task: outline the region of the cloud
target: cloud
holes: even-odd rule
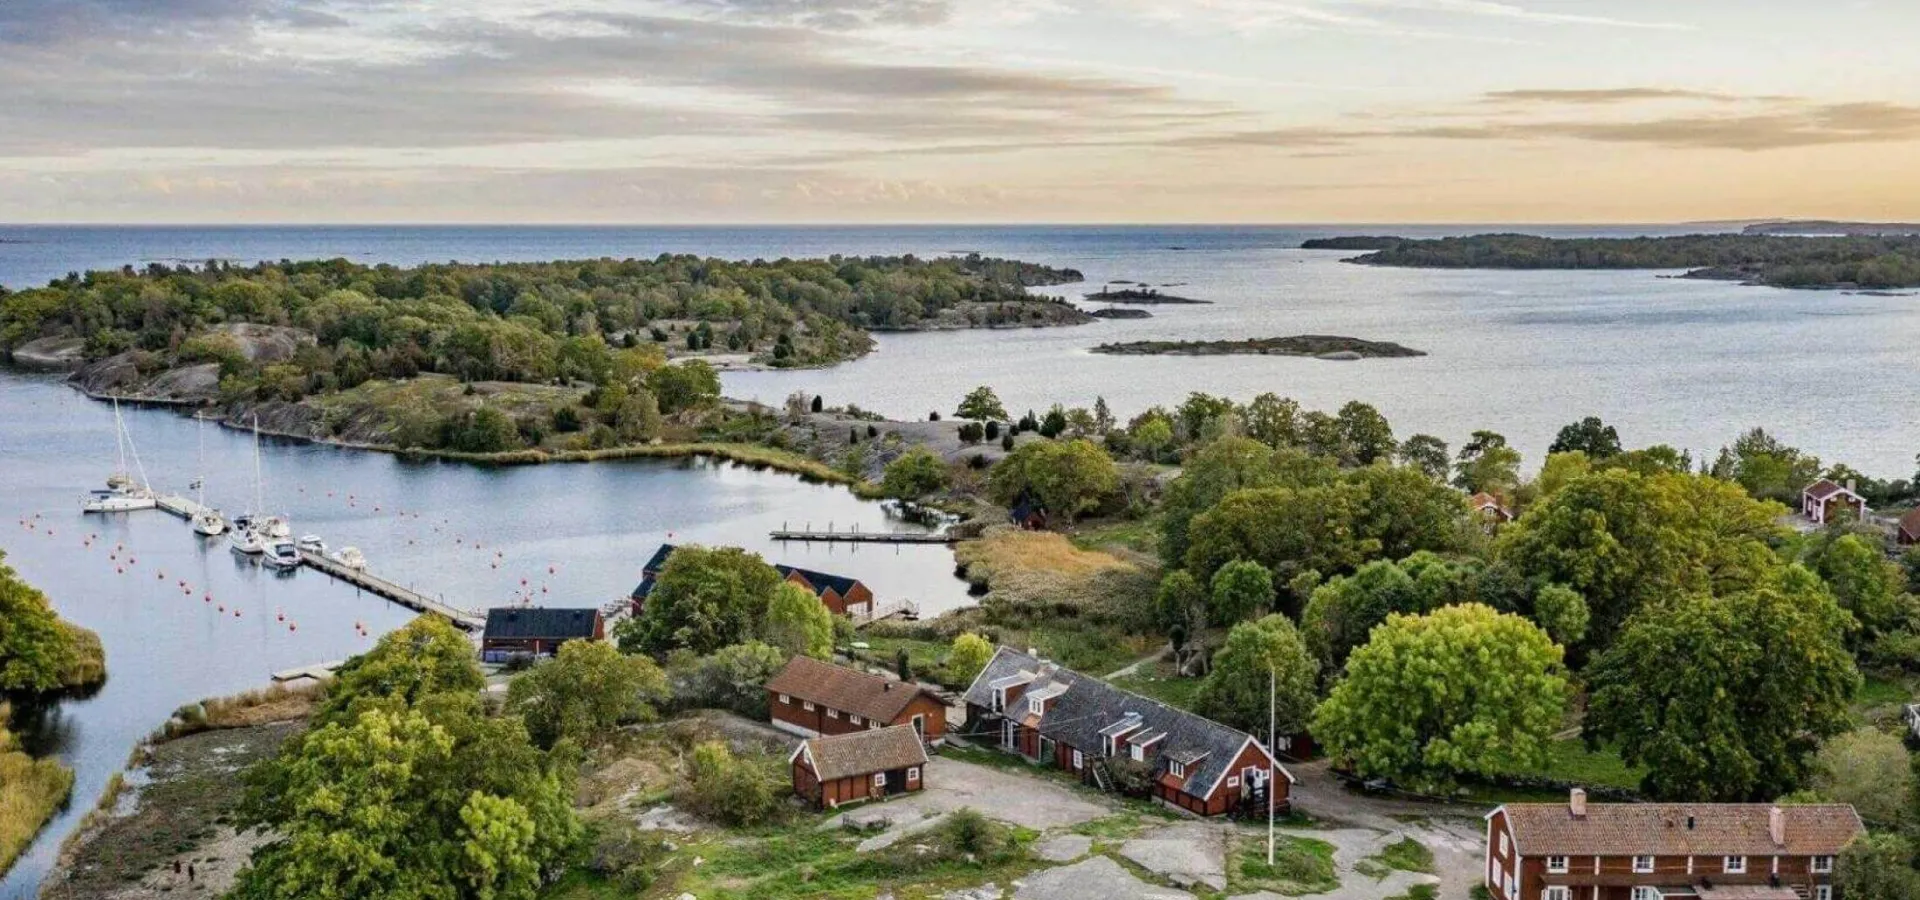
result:
[[[1484,94],[1482,99],[1490,103],[1535,104],[1602,105],[1647,101],[1684,100],[1730,103],[1752,100],[1785,98],[1757,97],[1687,89],[1646,87],[1625,87],[1592,89],[1526,89],[1495,91]]]
[[[735,21],[742,20],[793,25],[830,30],[851,30],[876,27],[926,27],[947,23],[954,14],[954,0],[682,0],[682,6],[691,13]]]

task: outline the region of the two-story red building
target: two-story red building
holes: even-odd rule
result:
[[[1485,883],[1494,900],[1805,900],[1833,900],[1833,873],[1839,852],[1865,829],[1852,806],[1841,804],[1587,803],[1584,791],[1575,789],[1566,803],[1507,804],[1488,814]]]
[[[925,742],[936,746],[944,742],[946,727],[946,705],[934,692],[921,686],[797,655],[766,684],[771,723],[777,728],[804,737],[842,734],[899,725],[911,726]]]
[[[1032,761],[1076,773],[1081,779],[1105,785],[1102,762],[1116,758],[1143,769],[1150,780],[1148,794],[1162,803],[1204,817],[1244,811],[1265,814],[1264,801],[1280,812],[1288,809],[1292,777],[1253,735],[1119,688],[1011,648],[1001,647],[965,694],[970,735]]]

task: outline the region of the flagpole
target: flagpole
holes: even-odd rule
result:
[[[1275,838],[1272,794],[1275,777],[1274,743],[1275,739],[1275,671],[1269,659],[1269,739],[1266,750],[1269,760],[1268,780],[1265,786],[1265,802],[1267,806],[1267,864],[1270,870],[1274,864],[1275,850]]]

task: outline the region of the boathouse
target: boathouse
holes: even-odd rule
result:
[[[543,657],[555,655],[562,644],[572,640],[603,640],[605,636],[604,620],[599,609],[560,609],[508,607],[489,609],[482,641],[482,660],[492,663],[506,662],[517,657]]]
[[[780,564],[774,566],[782,578],[813,592],[832,613],[857,619],[872,618],[875,609],[873,591],[858,579]],[[651,593],[658,576],[676,547],[670,544],[662,544],[643,567],[643,579],[630,595],[632,613],[637,616],[641,613],[646,599]]]

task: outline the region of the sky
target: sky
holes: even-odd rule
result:
[[[1396,223],[1665,222],[1797,217],[1920,220],[1920,11],[1911,0],[765,0],[0,0],[0,221],[152,223],[747,223],[1042,222]]]

